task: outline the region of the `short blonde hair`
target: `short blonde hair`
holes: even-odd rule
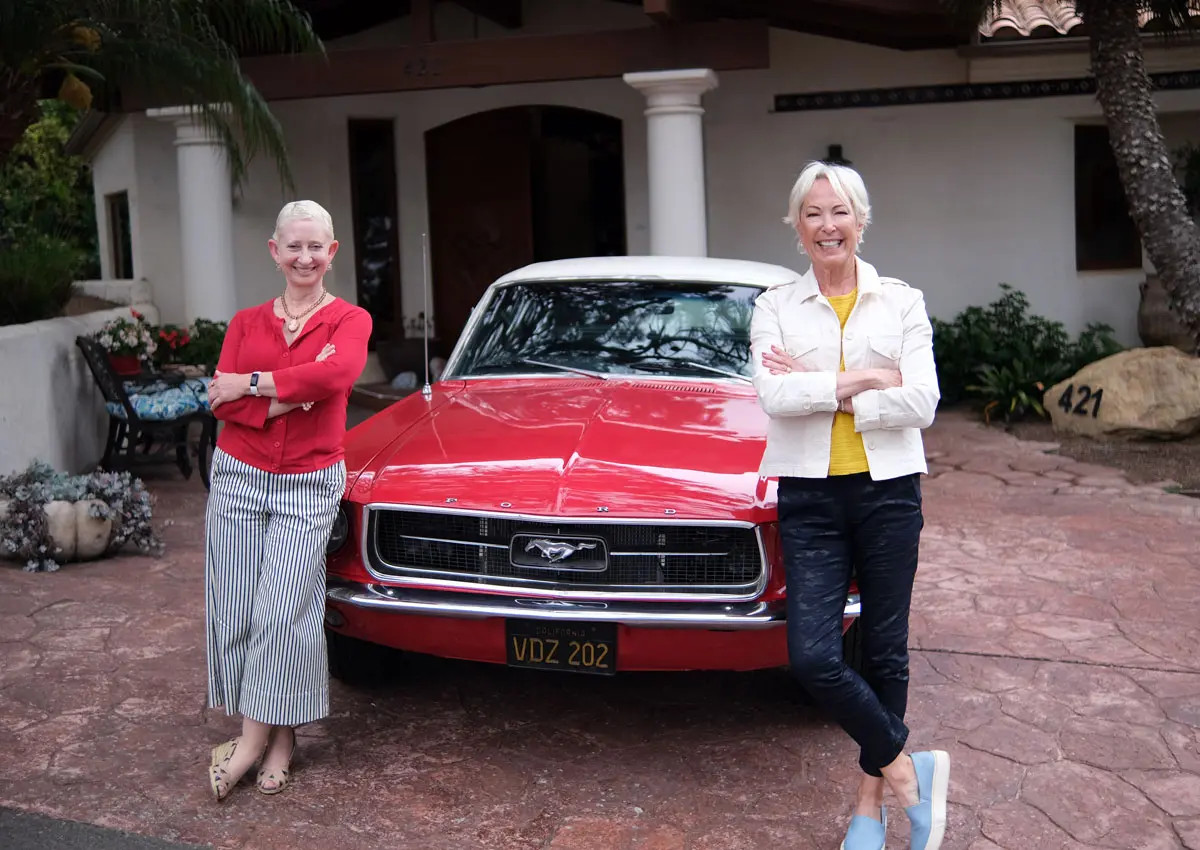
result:
[[[857,171],[847,166],[818,161],[814,161],[807,164],[800,173],[792,188],[788,201],[787,216],[783,219],[792,229],[796,228],[800,220],[800,209],[816,181],[825,178],[837,197],[850,208],[858,224],[865,230],[871,219],[871,213],[868,194],[863,179]],[[863,241],[860,234],[859,245]]]
[[[280,230],[286,222],[294,220],[310,220],[315,221],[322,225],[327,231],[331,240],[335,239],[332,219],[328,211],[319,204],[310,200],[297,200],[285,204],[278,214],[272,238],[278,242]]]

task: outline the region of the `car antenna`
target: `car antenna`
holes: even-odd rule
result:
[[[423,397],[427,400],[431,398],[432,394],[430,379],[429,348],[429,289],[430,283],[428,233],[422,233],[423,261],[423,287],[424,309],[422,314],[423,324],[424,356],[424,374],[425,378],[422,393]]]

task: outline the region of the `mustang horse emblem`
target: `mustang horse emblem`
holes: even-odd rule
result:
[[[531,540],[525,547],[526,553],[535,549],[546,559],[552,563],[556,563],[572,556],[582,550],[595,549],[598,544],[585,542],[574,543],[537,538]]]

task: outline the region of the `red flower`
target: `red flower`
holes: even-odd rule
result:
[[[144,318],[143,314],[131,308],[130,311],[134,318],[140,320]]]

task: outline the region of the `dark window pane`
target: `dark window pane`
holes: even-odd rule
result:
[[[353,119],[348,122],[350,168],[356,264],[357,301],[375,320],[375,338],[387,338],[399,335],[396,325],[396,305],[399,280],[399,252],[396,185],[396,170],[393,126],[390,120]]]
[[[1131,217],[1105,126],[1082,126],[1075,127],[1075,186],[1076,264],[1078,270],[1138,269],[1142,267],[1142,247],[1138,231]]]
[[[111,258],[112,277],[116,279],[132,279],[134,275],[131,240],[130,214],[128,193],[124,191],[105,196],[106,212]]]

